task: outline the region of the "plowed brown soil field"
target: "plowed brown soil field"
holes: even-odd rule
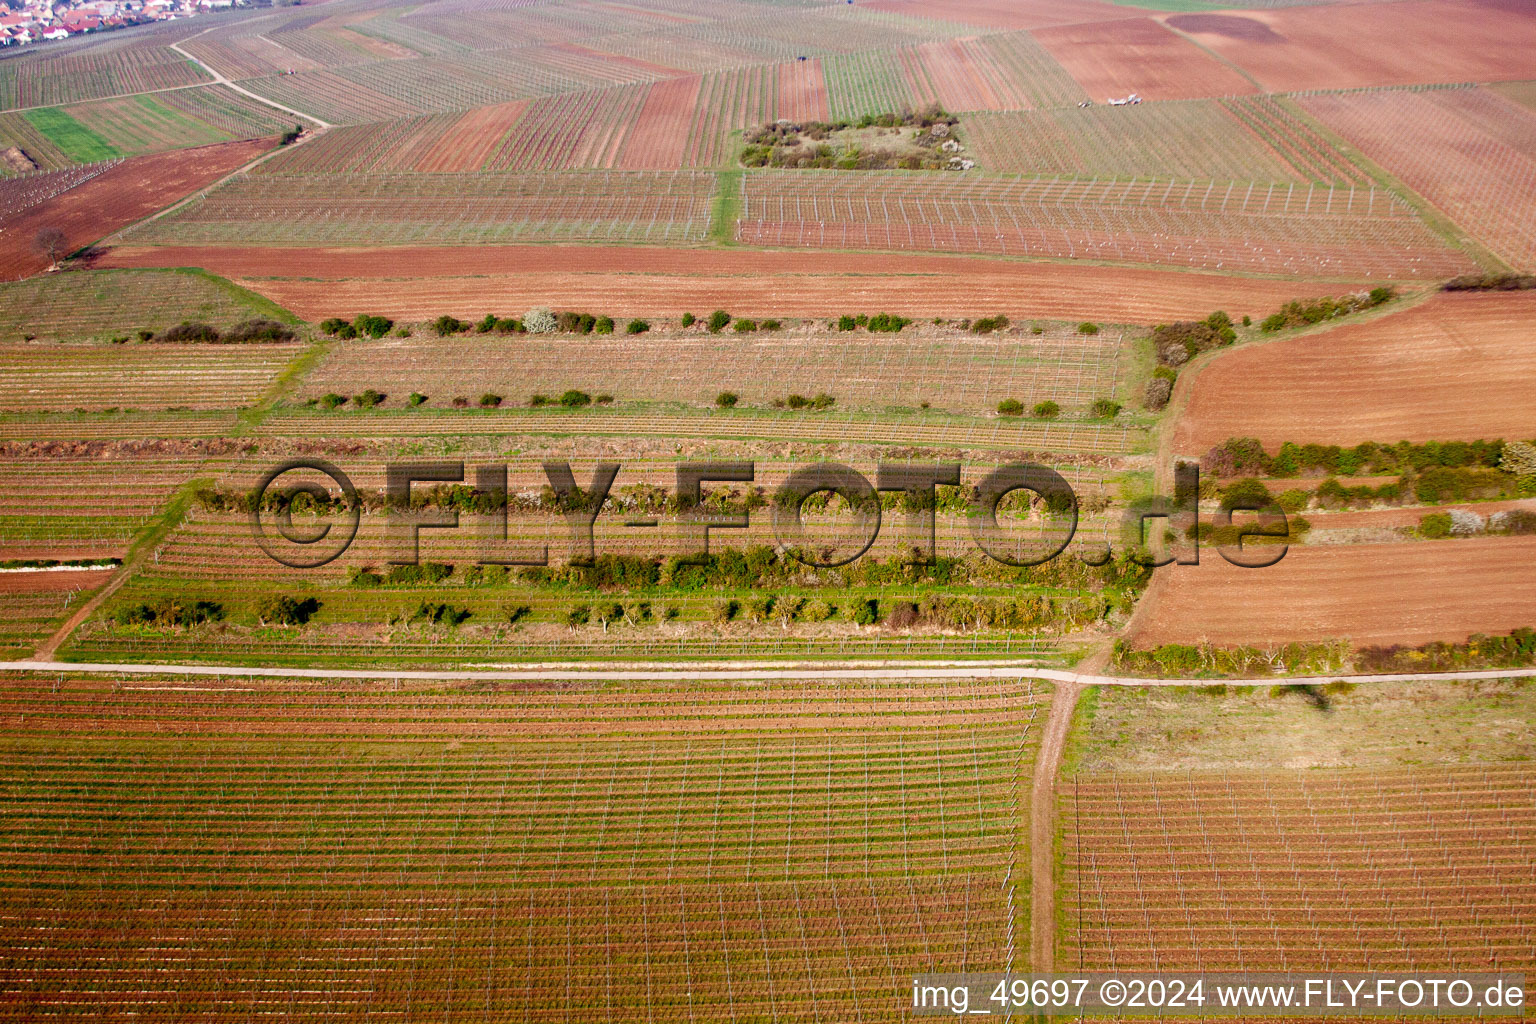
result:
[[[1130,642],[1140,647],[1169,643],[1272,644],[1348,639],[1358,645],[1417,644],[1435,640],[1462,641],[1474,633],[1500,633],[1536,623],[1536,587],[1531,586],[1531,566],[1536,563],[1536,537],[1492,537],[1471,539],[1340,546],[1293,547],[1278,564],[1264,568],[1238,569],[1207,548],[1198,566],[1167,566],[1158,570],[1133,624]]]
[[[1284,441],[1331,444],[1495,438],[1526,439],[1536,436],[1536,410],[1530,382],[1536,379],[1536,292],[1512,293],[1441,293],[1406,311],[1287,340],[1257,344],[1223,354],[1198,374],[1174,433],[1173,451],[1199,455],[1230,436],[1257,437],[1272,450]]]
[[[1126,9],[1111,3],[1103,3],[1098,0],[866,0],[863,7],[920,17],[932,18],[980,26],[1009,29],[1024,29],[1089,21],[1118,20],[1126,17]]]
[[[104,267],[196,266],[233,278],[310,319],[333,315],[337,309],[367,310],[406,319],[449,313],[482,316],[487,309],[518,311],[539,304],[600,308],[613,314],[668,315],[724,308],[740,314],[814,316],[880,310],[923,316],[979,315],[988,312],[1146,324],[1225,309],[1234,315],[1265,315],[1292,298],[1339,293],[1364,286],[1357,282],[1305,282],[1076,264],[995,260],[961,257],[667,249],[659,247],[410,247],[379,249],[308,249],[193,247],[120,247],[102,254],[93,265]]]
[[[274,146],[276,139],[259,139],[192,148],[132,158],[43,203],[26,210],[0,227],[0,281],[36,274],[47,268],[47,260],[33,250],[33,242],[39,229],[57,227],[65,233],[67,252],[84,246],[169,205],[220,178]]]
[[[628,169],[674,169],[681,168],[702,78],[694,75],[657,82],[651,86],[637,118],[630,130],[617,166]]]
[[[1348,88],[1445,82],[1524,80],[1532,77],[1532,52],[1536,50],[1536,6],[1525,0],[1408,0],[1398,3],[1328,5],[1220,14],[1175,14],[1162,19],[1244,69],[1271,91]]]
[[[1134,93],[1150,100],[1182,99],[1251,94],[1259,91],[1249,80],[1151,18],[1132,19],[1048,28],[1031,33],[1097,102]]]

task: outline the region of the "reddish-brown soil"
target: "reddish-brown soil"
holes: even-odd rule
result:
[[[1102,3],[1097,0],[865,0],[863,7],[920,17],[932,18],[972,25],[1009,29],[1027,29],[1051,25],[1072,24],[1089,21],[1119,20],[1126,17],[1126,9],[1111,3]]]
[[[18,572],[0,572],[0,593],[11,594],[64,592],[83,588],[92,589],[106,581],[116,569],[110,568],[98,570]]]
[[[1257,89],[1250,81],[1150,17],[1049,28],[1033,32],[1034,37],[1050,52],[1097,103],[1135,93],[1148,100],[1181,99],[1256,93]]]
[[[627,169],[676,169],[681,168],[688,139],[688,131],[693,119],[702,78],[696,75],[657,82],[649,89],[637,119],[629,132],[617,166]]]
[[[1033,316],[1142,323],[1204,315],[1214,308],[1262,316],[1292,298],[1342,293],[1360,284],[1303,282],[1077,264],[992,260],[961,257],[605,247],[518,247],[307,249],[188,247],[123,247],[104,253],[94,265],[108,267],[196,266],[231,277],[309,318],[322,318],[343,310],[369,310],[399,318],[433,317],[444,312],[477,316],[492,308],[515,311],[547,303],[604,309],[613,313],[666,315],[725,308],[742,314],[819,316],[858,310],[883,310],[921,316],[952,316],[983,309]]]
[[[1463,540],[1291,548],[1278,565],[1253,569],[1233,567],[1212,550],[1203,551],[1200,565],[1161,567],[1137,614],[1131,641],[1138,646],[1178,643],[1247,644],[1258,645],[1347,639],[1358,645],[1415,644],[1436,640],[1461,641],[1474,633],[1500,633],[1536,623],[1536,587],[1531,586],[1530,567],[1536,563],[1536,537],[1492,537]]]
[[[1524,80],[1532,76],[1532,53],[1536,51],[1536,6],[1522,0],[1407,0],[1397,3],[1323,5],[1229,14],[1178,14],[1164,17],[1167,24],[1189,35],[1253,75],[1269,90],[1327,89],[1437,82]]]
[[[561,42],[546,45],[550,50],[575,56],[594,67],[625,70],[638,73],[638,77],[651,76],[666,78],[689,75],[688,70],[647,61],[639,58],[584,46],[575,43]],[[629,75],[616,75],[614,80],[633,80]]]
[[[470,172],[480,168],[501,140],[523,114],[528,104],[528,100],[516,100],[468,111],[442,135],[415,165],[415,170],[425,172]]]
[[[1230,436],[1256,437],[1272,449],[1284,442],[1354,444],[1369,440],[1382,442],[1532,437],[1536,432],[1531,382],[1536,379],[1536,349],[1531,328],[1536,322],[1536,292],[1513,293],[1441,293],[1403,312],[1281,341],[1251,345],[1220,355],[1197,376],[1173,437],[1176,453],[1200,454]]]
[[[828,94],[820,59],[812,59],[803,62],[799,61],[778,65],[778,116],[797,121],[816,120],[826,120],[830,118]]]
[[[0,226],[0,279],[13,279],[45,271],[48,260],[34,250],[33,243],[39,229],[57,227],[64,232],[69,252],[86,245],[159,210],[226,175],[275,145],[275,139],[259,139],[179,150],[129,159],[75,188],[27,210]]]
[[[1413,91],[1403,90],[1315,94],[1299,100],[1307,110],[1442,211],[1513,267],[1536,267],[1536,124],[1536,113],[1486,87]]]

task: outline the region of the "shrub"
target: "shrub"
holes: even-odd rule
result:
[[[1058,402],[1048,400],[1037,403],[1032,410],[1032,414],[1035,418],[1046,419],[1052,419],[1057,417],[1060,413],[1060,407]]]
[[[1000,415],[1009,416],[1019,416],[1023,414],[1024,410],[1023,404],[1017,399],[1010,398],[1002,400],[998,405],[996,410]]]
[[[286,596],[267,597],[258,603],[256,613],[259,620],[280,625],[301,625],[307,623],[319,608],[319,603],[313,596],[301,600]]]
[[[514,318],[500,318],[494,324],[493,331],[499,335],[509,335],[519,333],[525,333],[525,329],[521,321]]]
[[[569,408],[580,408],[591,404],[591,397],[587,393],[572,389],[563,393],[559,400],[559,405]]]
[[[807,601],[801,611],[800,616],[804,620],[812,622],[822,622],[832,617],[836,610],[825,601],[820,599],[812,599]]]
[[[541,394],[535,394],[530,397],[529,403],[530,407],[538,408],[553,404],[553,400],[548,396]]]
[[[648,332],[651,328],[650,322],[641,319],[631,319],[626,326],[626,333],[630,335],[636,335]]]
[[[493,408],[498,407],[502,404],[503,396],[488,392],[479,397],[478,403],[481,408]]]
[[[352,398],[353,404],[360,408],[373,408],[381,404],[387,396],[371,388]]]
[[[353,321],[352,326],[360,335],[365,334],[377,340],[387,334],[393,325],[393,321],[380,316],[364,314],[359,314]]]
[[[1008,316],[1000,314],[994,317],[984,318],[973,321],[970,329],[974,333],[985,335],[1008,327],[1010,323]]]
[[[855,624],[862,626],[868,626],[876,624],[880,618],[878,600],[873,598],[859,600],[854,607],[852,617]]]
[[[899,333],[913,321],[908,318],[882,313],[870,318],[865,326],[869,331],[879,333]]]
[[[605,406],[610,405],[615,401],[614,396],[605,393],[597,395],[593,401],[596,405]]]
[[[376,572],[365,568],[354,568],[351,572],[349,578],[350,585],[361,588],[369,589],[381,586],[384,581],[383,576]]]
[[[739,397],[735,392],[725,391],[718,394],[715,399],[716,406],[723,409],[733,408],[739,403]]]
[[[680,319],[681,326],[685,328],[693,326],[697,321],[695,315],[690,312],[685,312]]]
[[[1519,535],[1529,535],[1536,534],[1536,511],[1525,509],[1513,509],[1495,513],[1489,517],[1488,527],[1491,532]]]
[[[836,325],[837,329],[841,331],[854,331],[858,325],[855,317],[848,315],[844,315],[838,318]]]
[[[716,310],[710,316],[707,322],[707,328],[712,333],[719,333],[731,320],[730,314],[722,310]]]
[[[763,321],[760,326],[762,330],[771,332],[782,330],[782,325],[780,321],[776,319],[769,319]]]
[[[613,334],[615,325],[613,319],[607,316],[601,316],[597,318],[593,328],[594,333],[602,335],[609,335]]]
[[[443,625],[453,628],[458,626],[471,617],[470,610],[445,603],[422,601],[410,617],[410,622],[425,622],[430,624]]]
[[[119,625],[146,625],[158,627],[187,627],[209,622],[223,621],[225,614],[223,606],[216,602],[198,601],[187,604],[173,598],[165,598],[153,603],[142,603],[119,608],[114,614],[114,618]]]
[[[1094,401],[1091,407],[1091,415],[1097,419],[1114,419],[1121,410],[1122,406],[1113,400],[1101,398]]]
[[[342,405],[347,401],[347,397],[334,393],[328,393],[320,397],[319,404],[324,408],[328,410],[334,409]]]
[[[1100,332],[1100,328],[1096,323],[1090,322],[1082,322],[1077,327],[1078,333],[1085,335],[1095,335]]]
[[[1221,508],[1227,512],[1239,507],[1250,507],[1255,504],[1265,508],[1274,504],[1274,498],[1264,484],[1256,478],[1250,477],[1235,481],[1222,490]]]
[[[498,319],[494,313],[488,313],[475,328],[477,333],[489,333],[494,330],[496,324]]]
[[[573,628],[589,623],[591,615],[591,606],[586,604],[576,604],[568,612],[566,618],[567,625]]]
[[[454,569],[453,565],[439,562],[426,562],[418,564],[392,566],[383,582],[393,585],[415,585],[440,583],[451,576]]]
[[[406,401],[410,407],[417,407],[423,404],[427,401],[427,396],[418,392],[412,392]]]
[[[717,622],[728,622],[734,620],[742,608],[739,601],[732,599],[717,601],[711,609],[712,618]]]
[[[1307,491],[1302,489],[1289,489],[1276,496],[1275,501],[1284,512],[1293,514],[1305,511],[1310,505],[1313,496]]]
[[[220,340],[220,334],[215,328],[207,324],[188,321],[184,321],[168,330],[162,334],[162,341],[177,343],[212,343]]]
[[[733,330],[739,333],[752,333],[757,331],[758,327],[757,322],[751,319],[737,319],[733,325]]]
[[[792,394],[787,397],[786,402],[789,408],[798,410],[804,408],[810,404],[810,400],[799,394]]]
[[[438,317],[432,324],[433,329],[438,336],[444,337],[467,330],[469,325],[453,316],[445,314]]]
[[[457,396],[452,399],[451,404],[453,408],[467,408],[469,405],[469,400],[465,397],[461,396]]]
[[[292,329],[278,321],[264,318],[253,318],[238,323],[223,333],[221,340],[225,343],[235,344],[242,343],[275,343],[293,341],[297,335]]]
[[[1416,531],[1418,535],[1427,539],[1441,539],[1450,535],[1452,526],[1451,516],[1446,513],[1430,513],[1421,517]]]
[[[1173,386],[1172,381],[1163,377],[1155,377],[1147,381],[1144,390],[1143,402],[1146,409],[1153,412],[1160,411],[1166,407],[1170,399]]]
[[[528,310],[522,319],[523,326],[528,333],[541,334],[553,333],[557,327],[557,323],[554,313],[547,307],[541,306]]]
[[[144,329],[140,329],[135,332],[137,339],[141,342],[146,342],[154,338],[155,334],[152,330]]]
[[[917,625],[920,619],[920,615],[917,605],[912,602],[897,602],[886,617],[886,624],[889,629],[906,629]]]
[[[1451,521],[1450,534],[1457,536],[1470,536],[1482,533],[1486,526],[1486,522],[1482,516],[1468,510],[1454,509],[1449,512]]]
[[[811,408],[818,410],[823,410],[829,408],[835,404],[835,398],[829,394],[822,392],[818,392],[810,401]]]

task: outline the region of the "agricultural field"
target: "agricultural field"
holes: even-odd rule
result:
[[[160,210],[197,189],[206,187],[269,149],[276,140],[257,140],[200,147],[126,159],[100,170],[100,165],[71,172],[79,183],[58,192],[51,188],[40,194],[32,190],[29,178],[0,183],[0,195],[20,193],[24,206],[8,220],[4,234],[0,234],[0,280],[12,280],[46,270],[49,260],[33,246],[38,230],[54,227],[63,233],[65,254],[96,242],[104,236]]]
[[[1117,108],[1099,106],[1028,112],[967,115],[964,133],[974,157],[987,172],[1036,175],[1068,175],[1119,178],[1209,178],[1222,181],[1298,182],[1327,181],[1308,166],[1297,167],[1246,122],[1247,107],[1233,111],[1217,101],[1196,100]]]
[[[1320,276],[1353,274],[1384,278],[1437,278],[1470,271],[1476,264],[1431,231],[1402,199],[1380,188],[1176,180],[1125,182],[1063,178],[993,180],[949,175],[942,178],[821,171],[763,171],[745,176],[737,240],[751,246],[942,251],[1162,264],[1212,270]]]
[[[19,48],[0,58],[0,795],[0,1018],[861,1022],[903,1018],[915,973],[1040,969],[1536,969],[1535,671],[1536,380],[1536,14],[1525,0],[848,0],[365,0],[234,9]],[[1217,511],[1272,499],[1293,517],[1283,559],[1257,570],[1227,563]],[[1200,460],[1199,528],[1150,512],[1173,487],[1178,459]],[[784,502],[785,482],[809,465],[882,485]],[[995,469],[1029,463],[1067,482],[1075,498],[996,487]],[[895,468],[943,465],[943,483],[901,491]],[[744,465],[689,490],[684,464]],[[404,462],[418,466],[405,511],[391,486]],[[1199,564],[1150,564],[1192,541]]]
[[[0,931],[7,988],[27,977],[25,1003],[36,1016],[69,1006],[169,1020],[189,1013],[331,1015],[342,992],[380,1013],[429,1012],[435,1020],[481,1019],[488,1004],[543,1020],[573,1012],[605,1021],[832,1015],[874,1019],[916,970],[1005,969],[1019,957],[1013,936],[1028,913],[1028,888],[1010,868],[1027,858],[1018,812],[1048,691],[1027,681],[919,684],[883,679],[845,688],[803,679],[763,688],[699,682],[487,689],[267,683],[218,691],[11,675],[0,690],[9,717],[27,722],[5,738],[8,859],[0,899],[18,911]],[[173,941],[185,954],[150,992],[133,979],[164,966],[163,947]]]
[[[120,95],[206,83],[212,80],[186,57],[167,48],[151,47],[134,48],[123,47],[111,50],[55,56],[49,59],[29,55],[0,63],[0,109],[19,109],[52,106]]]
[[[1127,339],[1123,330],[1107,326],[1091,337],[1078,334],[1075,324],[1042,324],[1039,336],[1028,323],[995,335],[977,336],[957,327],[912,327],[889,337],[858,331],[834,331],[818,321],[773,332],[706,334],[701,328],[573,339],[536,336],[390,339],[333,346],[325,359],[304,381],[305,392],[355,394],[370,386],[395,397],[417,391],[429,395],[428,408],[447,404],[450,397],[477,388],[519,397],[538,390],[557,395],[568,388],[613,395],[618,405],[655,402],[708,407],[723,387],[739,395],[743,406],[764,406],[789,394],[836,390],[839,408],[874,411],[892,408],[915,410],[926,401],[935,411],[989,416],[1003,398],[1017,397],[1029,405],[1052,399],[1070,413],[1086,409],[1093,399],[1118,393]]]
[[[1357,4],[1301,6],[1264,11],[1171,14],[1163,17],[1164,23],[1235,64],[1269,91],[1323,90],[1431,83],[1522,80],[1530,77],[1529,51],[1536,42],[1536,15],[1524,4],[1507,0],[1410,0],[1404,5]],[[1372,39],[1390,39],[1391,46],[1361,45]]]
[[[1306,109],[1369,157],[1403,181],[1512,267],[1527,270],[1536,268],[1536,136],[1536,114],[1484,87],[1418,91],[1402,90],[1308,96],[1301,101]]]
[[[1184,383],[1186,404],[1172,435],[1173,451],[1197,457],[1231,436],[1255,437],[1273,448],[1283,443],[1355,444],[1365,440],[1462,440],[1531,434],[1533,426],[1522,383],[1536,368],[1536,353],[1529,343],[1529,325],[1536,310],[1536,293],[1440,293],[1412,306],[1359,323],[1350,323],[1224,352]],[[1243,391],[1242,382],[1265,380],[1264,389]],[[1455,374],[1441,373],[1447,359],[1454,359]],[[1368,404],[1357,399],[1363,393],[1372,396]]]
[[[1536,539],[1529,537],[1480,537],[1433,543],[1415,542],[1291,547],[1280,562],[1263,569],[1237,568],[1209,551],[1198,566],[1175,566],[1155,574],[1127,638],[1139,648],[1169,644],[1275,647],[1291,642],[1317,643],[1345,639],[1356,645],[1421,644],[1432,641],[1461,643],[1474,634],[1505,634],[1536,622],[1536,597],[1529,586],[1526,567],[1536,555]]]
[[[1058,61],[1092,99],[1100,103],[1135,93],[1148,100],[1170,100],[1245,95],[1259,91],[1250,80],[1153,18],[1130,18],[1120,21],[1109,21],[1045,28],[1031,34]]]
[[[1058,965],[1063,969],[1323,970],[1528,970],[1533,958],[1528,907],[1533,894],[1525,854],[1536,826],[1530,802],[1533,707],[1529,688],[1509,681],[1450,682],[1270,693],[1266,687],[1150,692],[1109,688],[1091,693],[1080,707],[1069,771],[1058,787],[1061,820]]]
[[[826,316],[883,310],[915,317],[988,316],[1001,312],[1013,317],[1142,324],[1203,317],[1214,307],[1261,317],[1288,301],[1369,288],[1361,279],[1302,281],[1062,263],[988,260],[955,256],[686,250],[651,247],[403,247],[387,249],[304,249],[273,247],[122,246],[111,249],[95,262],[102,267],[202,267],[231,278],[314,322],[344,312],[371,311],[406,320],[429,320],[444,312],[479,319],[488,309],[516,313],[555,299],[573,308],[602,308],[617,316],[679,315],[721,308],[749,316]]]
[[[121,236],[134,244],[257,244],[280,245],[493,244],[527,240],[674,243],[699,242],[706,237],[716,181],[713,175],[683,172],[593,172],[561,176],[509,173],[473,175],[379,173],[350,175],[250,174],[235,177],[169,216],[141,224]]]
[[[138,328],[159,332],[188,319],[226,327],[242,320],[265,316],[294,323],[292,315],[257,295],[210,274],[187,270],[101,270],[69,273],[48,278],[33,278],[0,284],[0,342],[16,343],[26,334],[39,341],[96,339],[103,340],[121,336],[136,340]],[[51,350],[36,345],[33,350],[41,353]],[[162,357],[181,350],[161,350]]]

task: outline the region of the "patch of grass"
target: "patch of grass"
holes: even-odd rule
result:
[[[24,116],[31,125],[42,133],[72,160],[83,163],[97,162],[121,156],[122,152],[95,132],[80,123],[61,109],[56,107],[25,111]]]

